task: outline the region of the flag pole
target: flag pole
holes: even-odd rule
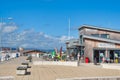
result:
[[[71,27],[70,22],[70,18],[68,18],[68,42],[70,39],[70,25]],[[67,49],[67,56],[70,56],[69,55],[69,49]],[[68,58],[69,57],[67,57],[67,58]]]
[[[69,24],[68,28],[69,26],[68,36],[68,40],[70,40],[70,17],[69,19]]]

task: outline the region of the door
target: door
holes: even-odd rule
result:
[[[99,61],[99,50],[94,50],[94,61],[96,59],[97,64]]]
[[[99,53],[99,62],[102,63],[103,61],[103,57],[105,60],[105,50],[100,50]]]
[[[97,63],[101,63],[103,60],[103,56],[105,59],[105,50],[94,50],[94,61],[96,57],[96,59]]]

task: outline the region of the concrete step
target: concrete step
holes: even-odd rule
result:
[[[102,66],[102,68],[113,69],[115,69],[120,70],[120,64],[101,64]]]

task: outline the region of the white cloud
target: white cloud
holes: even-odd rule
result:
[[[0,29],[3,33],[7,33],[12,32],[18,29],[18,25],[17,27],[14,23],[14,25],[5,23],[5,22],[1,23],[0,24]]]
[[[20,47],[25,47],[25,48],[31,45],[27,44],[21,44]]]
[[[67,36],[62,36],[59,38],[61,42],[65,42],[68,38]]]
[[[68,39],[69,41],[69,37],[64,35],[59,38],[58,38],[61,42],[65,43]],[[72,36],[70,36],[70,39],[74,39],[74,37]]]
[[[0,23],[0,30],[7,24],[5,23]]]
[[[44,37],[47,38],[51,38],[49,35],[45,34],[44,33]]]
[[[59,37],[54,37],[46,34],[42,32],[36,32],[32,29],[28,29],[30,30],[25,30],[19,33],[17,33],[12,36],[13,38],[12,39],[14,40],[10,40],[10,36],[7,36],[5,33],[6,36],[3,37],[7,37],[7,40],[4,41],[8,42],[13,41],[14,45],[15,43],[17,47],[32,48],[47,49],[54,49],[55,47],[59,49],[60,49],[61,45],[65,50],[66,45],[65,47],[65,41],[68,40],[68,36],[64,36],[66,35]],[[11,31],[16,30],[14,29],[10,29],[12,30],[8,29]],[[12,46],[12,45],[13,44],[9,45]],[[71,38],[73,38],[72,36]]]
[[[5,26],[2,31],[2,32],[7,33],[12,32],[18,29],[18,27],[16,26]]]

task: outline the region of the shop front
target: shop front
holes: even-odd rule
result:
[[[93,59],[96,60],[97,63],[120,63],[120,49],[113,49],[107,48],[109,49],[104,48],[100,48],[98,49],[93,49]]]

